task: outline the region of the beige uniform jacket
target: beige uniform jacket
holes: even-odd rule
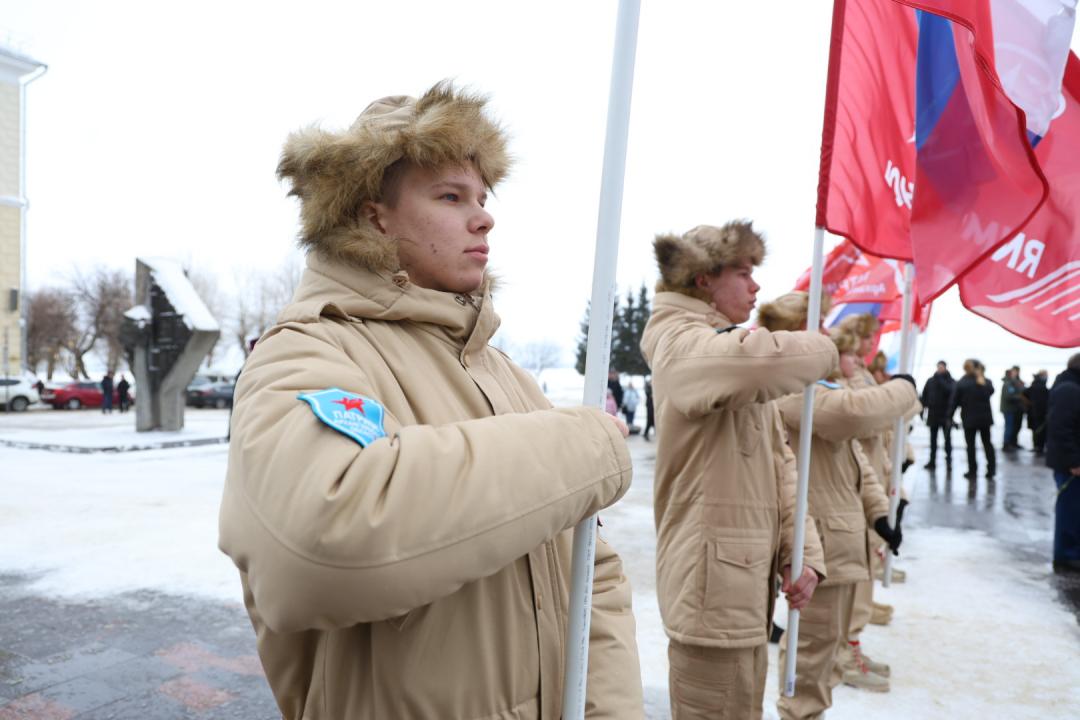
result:
[[[892,472],[892,446],[894,431],[894,424],[868,437],[861,437],[859,441],[883,488],[888,492],[891,484]],[[872,374],[860,362],[859,369],[854,377],[838,379],[836,383],[853,390],[864,390],[879,387]],[[921,400],[916,400],[914,404],[905,410],[905,419],[909,421],[922,410]],[[905,453],[908,460],[915,461],[912,445],[908,441]],[[903,486],[900,487],[901,495],[904,496]]]
[[[682,643],[720,647],[752,647],[766,643],[776,596],[775,579],[779,570],[792,562],[797,471],[778,412],[771,401],[827,375],[838,364],[835,346],[825,335],[742,329],[720,332],[732,323],[708,304],[677,292],[658,292],[640,345],[653,374],[653,393],[658,431],[655,482],[655,518],[657,530],[657,593],[667,636]],[[825,574],[819,541],[812,526],[807,527],[804,564]]]
[[[869,548],[866,531],[877,519],[888,515],[889,506],[886,492],[858,440],[871,436],[892,424],[917,398],[915,388],[907,381],[897,380],[878,387],[855,392],[834,383],[820,383],[815,386],[808,496],[808,513],[817,528],[823,545],[828,576],[823,585],[855,583],[869,579]],[[777,403],[790,432],[792,445],[797,445],[801,429],[802,393],[780,399]]]
[[[311,258],[296,296],[249,357],[237,386],[228,471],[220,517],[220,546],[240,569],[247,608],[257,632],[259,654],[285,719],[379,720],[412,718],[528,720],[560,717],[572,533],[566,529],[624,495],[632,478],[629,452],[615,425],[597,408],[552,409],[531,376],[487,343],[499,324],[489,294],[477,299],[389,282],[365,272]],[[601,540],[596,551],[587,701],[588,718],[641,718],[643,712],[630,587],[617,554]],[[385,407],[385,436],[363,445],[320,420],[299,395],[334,387],[360,395]]]

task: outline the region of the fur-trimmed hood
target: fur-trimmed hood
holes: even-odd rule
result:
[[[781,296],[770,302],[764,304],[759,308],[757,316],[757,325],[771,331],[799,331],[807,320],[809,304],[809,293],[805,291],[795,291]],[[827,315],[831,307],[831,297],[824,293],[822,294],[820,315],[823,319]]]
[[[454,88],[446,79],[429,89],[420,99],[404,96],[385,97],[370,104],[349,128],[337,133],[313,125],[290,134],[284,146],[277,170],[278,178],[292,181],[290,194],[301,199],[301,230],[298,243],[326,259],[370,270],[384,276],[400,270],[396,239],[386,236],[360,215],[360,205],[365,201],[380,202],[385,169],[402,158],[425,168],[474,164],[487,188],[492,189],[508,174],[512,161],[507,149],[507,134],[484,112],[487,97]]]
[[[655,237],[653,245],[660,275],[656,288],[656,292],[671,291],[710,301],[695,285],[695,278],[701,274],[715,274],[725,265],[740,262],[749,262],[755,266],[760,265],[764,260],[766,249],[764,237],[752,229],[752,221],[732,221],[721,227],[706,225],[699,225],[680,236],[672,234],[660,234]]]

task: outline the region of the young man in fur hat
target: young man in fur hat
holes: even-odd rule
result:
[[[822,537],[828,578],[819,587],[802,615],[797,650],[798,656],[795,694],[793,698],[780,697],[776,706],[783,720],[813,720],[831,706],[832,690],[841,680],[841,673],[833,670],[842,657],[841,648],[850,648],[856,664],[862,663],[857,642],[850,646],[847,633],[855,600],[855,586],[870,581],[870,548],[867,529],[873,526],[895,553],[902,536],[888,525],[888,498],[858,440],[889,426],[917,397],[914,381],[908,376],[897,376],[898,381],[856,393],[836,382],[822,381],[815,390],[808,490],[808,526],[816,526]],[[856,375],[858,338],[846,328],[833,328],[830,335],[840,354],[839,369],[830,379],[852,378]],[[802,413],[802,392],[776,401],[790,434],[792,445],[798,447]],[[879,683],[864,686],[873,690],[888,690],[888,682],[867,671],[868,678]],[[788,649],[786,633],[781,643],[779,664],[783,667]]]
[[[847,641],[840,644],[839,661],[843,683],[862,690],[888,693],[891,670],[888,663],[877,662],[862,650],[861,636],[868,623],[887,624],[892,620],[892,606],[874,601],[874,580],[855,584],[853,603]],[[833,336],[847,338],[852,347],[841,359],[850,365],[849,371],[841,373],[834,381],[850,390],[868,390],[879,386],[874,373],[866,368],[862,358],[872,350],[879,325],[873,314],[846,316],[834,329]],[[772,329],[779,329],[793,323],[806,324],[806,311],[805,293],[789,293],[762,306],[758,316],[758,325]],[[882,487],[888,490],[892,474],[892,424],[885,430],[858,438],[860,444]],[[870,546],[876,549],[886,542],[870,527],[868,531]],[[789,309],[781,323],[767,311],[773,305]],[[883,565],[876,551],[870,558],[870,569],[878,572]],[[914,405],[907,409],[907,416],[914,417],[922,405]],[[894,581],[900,581],[902,571],[893,569]]]
[[[870,313],[846,316],[838,325],[855,335],[859,341],[855,374],[851,378],[841,379],[840,383],[853,390],[861,390],[882,385],[891,378],[886,369],[887,359],[880,350],[874,355],[868,367],[863,361],[873,351],[874,339],[880,328],[880,322]],[[849,636],[851,640],[858,641],[867,624],[886,625],[892,620],[894,607],[873,600],[873,582],[859,585],[856,590],[856,599]],[[893,426],[873,436],[859,439],[885,490],[891,485],[892,469]],[[844,659],[845,683],[863,688],[870,680],[854,663],[849,653]],[[864,664],[883,677],[889,677],[888,664],[873,662],[863,653]],[[872,558],[872,570],[875,578],[883,578],[884,568],[880,553],[876,552]],[[906,410],[903,416],[909,421],[922,410],[921,400]],[[914,450],[909,442],[906,446],[905,468],[914,461]],[[883,540],[870,529],[871,545],[877,549],[883,547]],[[899,583],[905,580],[904,571],[894,567],[891,581]],[[907,500],[901,486],[901,503],[906,506]]]
[[[837,366],[837,352],[828,338],[818,333],[751,331],[736,326],[749,320],[759,288],[751,275],[765,257],[765,241],[748,222],[732,222],[722,227],[699,226],[682,235],[658,235],[653,244],[661,276],[640,347],[652,371],[658,443],[655,480],[655,515],[657,530],[657,593],[669,644],[671,716],[760,718],[767,672],[767,645],[779,576],[791,607],[805,607],[825,569],[815,527],[807,526],[803,576],[791,579],[796,483],[795,459],[788,446],[779,413],[772,401],[826,376]]]
[[[493,218],[484,207],[488,193],[505,175],[510,165],[504,132],[484,112],[485,99],[439,83],[418,100],[399,95],[374,102],[342,133],[310,127],[289,136],[278,170],[300,200],[308,267],[292,302],[254,348],[237,387],[228,472],[220,516],[220,546],[238,566],[264,670],[286,719],[488,718],[557,720],[561,713],[562,675],[572,538],[567,529],[623,496],[632,478],[624,423],[592,407],[552,409],[531,376],[487,344],[500,322],[492,307],[492,280],[486,271]],[[642,718],[643,712],[630,586],[615,552],[601,540],[596,552],[587,702],[587,718]]]

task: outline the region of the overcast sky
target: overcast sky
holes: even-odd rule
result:
[[[294,250],[298,207],[273,176],[281,145],[288,132],[316,120],[335,128],[348,125],[371,100],[391,94],[417,95],[445,76],[492,94],[492,109],[511,132],[518,165],[489,207],[497,221],[490,238],[492,265],[506,280],[497,302],[506,337],[515,345],[548,338],[564,344],[569,359],[590,290],[616,2],[339,2],[278,3],[16,2],[0,0],[0,43],[49,65],[48,72],[28,87],[28,276],[32,289],[71,269],[103,264],[133,269],[136,255],[169,255],[217,270],[227,286],[236,267],[274,268]],[[747,217],[769,238],[769,257],[757,273],[763,301],[787,291],[810,262],[831,10],[828,0],[782,3],[644,1],[641,15],[618,274],[621,288],[656,282],[650,242],[655,234]],[[1069,353],[1033,346],[962,309],[953,290],[935,308],[925,354],[955,361],[978,354],[991,366],[1013,362],[1061,365]]]

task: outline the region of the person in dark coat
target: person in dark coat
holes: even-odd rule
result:
[[[1033,378],[1032,384],[1024,390],[1024,395],[1028,400],[1028,425],[1032,432],[1033,442],[1033,449],[1037,455],[1043,455],[1047,433],[1047,405],[1050,391],[1047,384],[1048,374],[1047,370],[1040,370]]]
[[[938,430],[943,434],[946,467],[951,470],[951,455],[952,451],[951,432],[952,427],[947,414],[955,381],[949,372],[945,361],[938,361],[936,373],[925,383],[921,398],[926,414],[926,419],[930,432],[930,458],[924,469],[933,470],[936,466],[937,444]]]
[[[1066,370],[1057,377],[1049,393],[1047,413],[1047,437],[1045,463],[1053,470],[1058,490],[1056,507],[1053,558],[1055,568],[1080,569],[1080,395],[1080,352],[1069,358]]]
[[[122,413],[126,412],[130,406],[130,395],[129,397],[130,384],[126,379],[124,375],[122,375],[116,387],[118,397],[119,411]]]
[[[993,382],[985,377],[985,367],[977,359],[967,359],[964,364],[964,375],[953,387],[946,418],[951,423],[955,413],[959,407],[967,448],[968,471],[964,476],[973,481],[977,476],[977,463],[975,449],[976,435],[981,438],[987,465],[987,478],[992,480],[996,473],[996,457],[989,429],[993,426],[993,417],[990,399],[994,392]]]
[[[1023,394],[1025,387],[1020,377],[1020,368],[1013,365],[1006,373],[1002,380],[1002,393],[1000,399],[1000,408],[1005,420],[1005,425],[1002,449],[1007,451],[1023,449],[1019,446],[1018,438],[1026,408],[1027,401]]]
[[[114,388],[112,374],[111,372],[107,372],[104,376],[101,384],[103,395],[102,413],[111,413],[113,406],[113,392]]]
[[[653,390],[651,380],[647,380],[645,386],[646,425],[642,435],[646,441],[650,440],[649,432],[655,428],[655,421],[653,399]]]
[[[623,401],[623,389],[620,382],[618,372],[614,370],[609,370],[608,389],[612,392],[617,408],[622,407]]]

